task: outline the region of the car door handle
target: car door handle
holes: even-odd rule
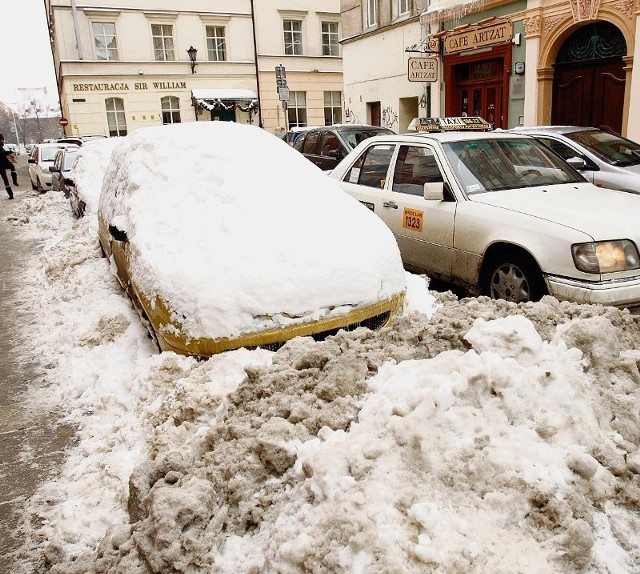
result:
[[[383,202],[383,207],[398,209],[398,205],[395,202],[391,201],[389,202]]]

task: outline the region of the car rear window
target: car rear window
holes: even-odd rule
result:
[[[394,133],[392,131],[385,128],[365,128],[367,129],[349,130],[338,131],[342,138],[347,142],[351,149],[355,148],[360,142],[377,135],[392,134]]]

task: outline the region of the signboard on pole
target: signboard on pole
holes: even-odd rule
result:
[[[278,88],[279,100],[284,102],[288,102],[290,98],[289,89],[288,87],[280,87]]]
[[[69,123],[67,119],[63,117],[61,117],[59,121],[59,123],[62,127],[66,127],[68,124]]]
[[[438,59],[434,57],[426,58],[413,57],[408,59],[408,80],[414,82],[436,82],[438,79]]]

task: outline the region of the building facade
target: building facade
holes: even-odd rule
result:
[[[599,126],[640,141],[640,72],[633,73],[640,49],[640,0],[470,0],[466,2],[454,0],[341,0],[345,81],[344,98],[350,114],[376,122],[378,109],[388,110],[387,117],[398,118],[399,131],[406,129],[410,121],[408,111],[418,97],[418,116],[479,115],[501,128],[529,125],[567,124]],[[366,68],[358,64],[364,53],[380,64]]]
[[[342,119],[342,68],[339,0],[237,0],[231,3],[223,0],[186,0],[180,3],[170,0],[44,0],[50,31],[53,56],[63,117],[69,122],[64,131],[68,135],[124,135],[140,127],[187,121],[234,121],[259,125],[271,131],[282,133],[292,125],[333,123]],[[279,90],[275,67],[285,71]]]

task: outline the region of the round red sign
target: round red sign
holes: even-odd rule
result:
[[[66,127],[68,124],[69,123],[67,119],[63,117],[61,117],[59,121],[59,122],[62,127]]]

